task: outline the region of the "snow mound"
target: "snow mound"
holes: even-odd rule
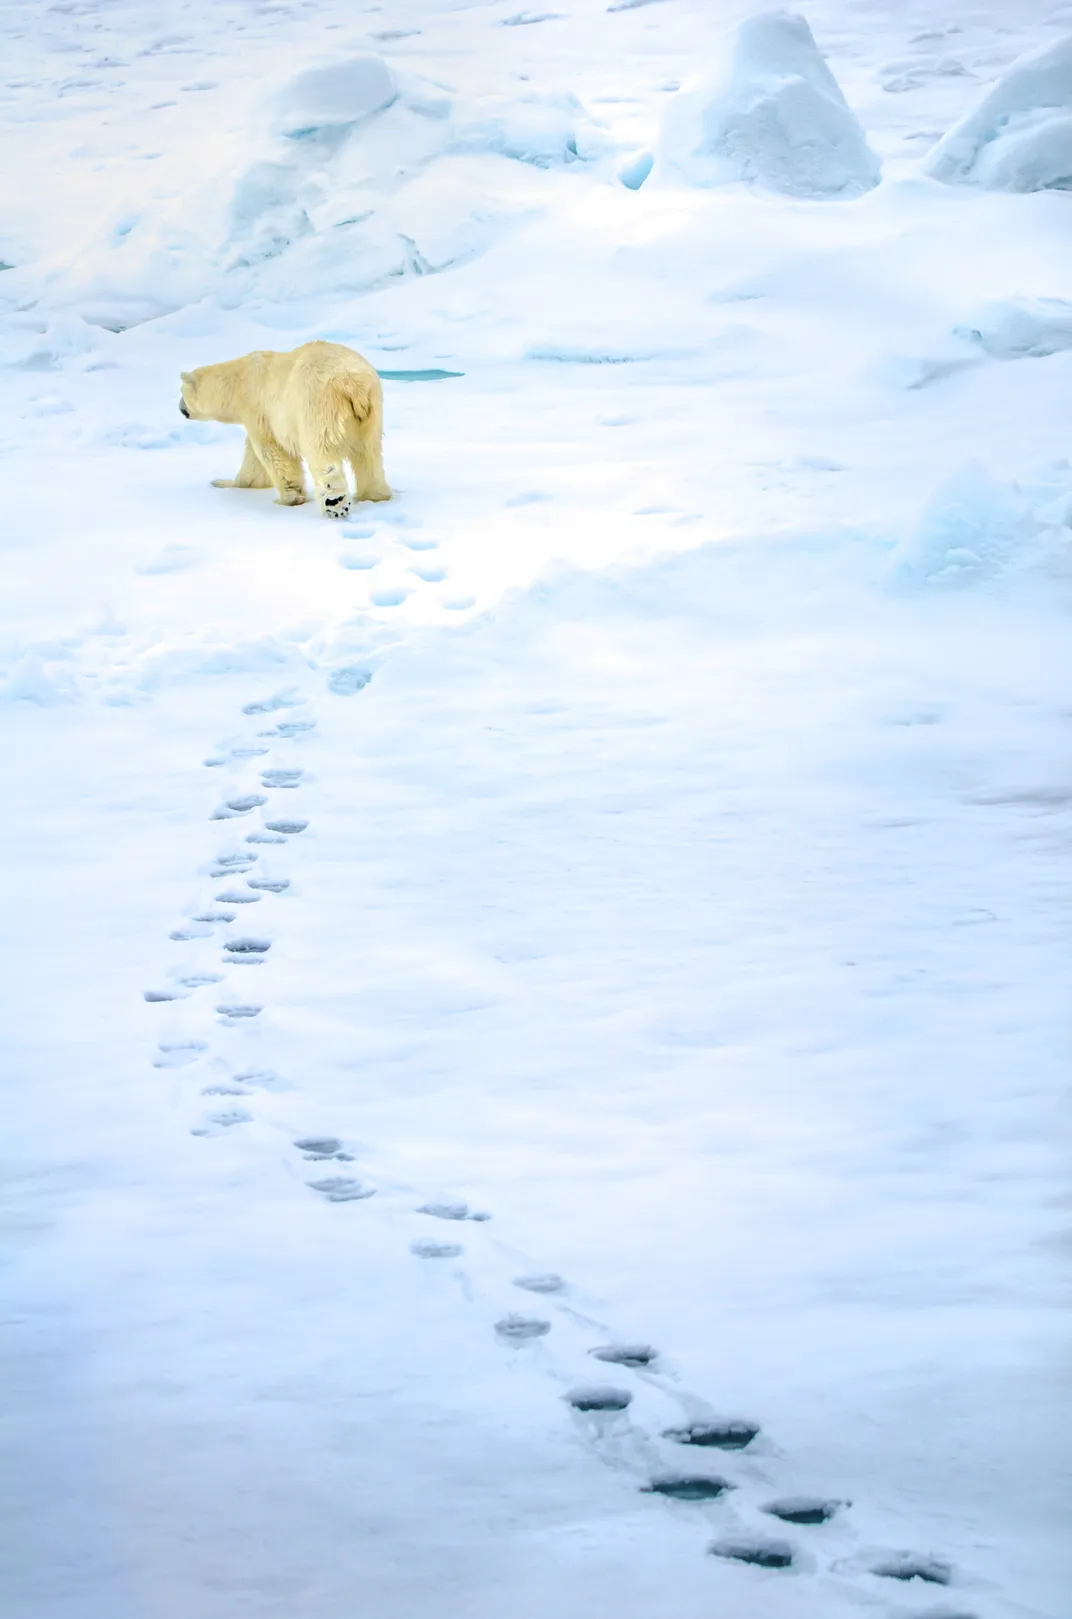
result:
[[[707,188],[742,180],[790,196],[819,199],[855,197],[877,185],[881,167],[802,16],[780,11],[753,16],[727,37],[716,65],[689,80],[671,100],[664,115],[659,136],[656,178],[663,182]]]
[[[245,130],[226,143],[189,187],[147,184],[145,197],[96,222],[60,251],[46,270],[52,309],[75,311],[94,326],[116,333],[211,299],[224,310],[246,308],[259,299],[286,303],[352,296],[406,278],[437,273],[483,253],[539,203],[538,180],[526,189],[518,186],[517,164],[548,171],[602,157],[613,147],[605,126],[571,94],[535,92],[459,97],[418,76],[396,74],[379,56],[363,55],[303,71],[252,100]],[[73,330],[41,344],[2,345],[0,359],[30,369],[70,369],[75,363]],[[99,364],[100,331],[90,334],[81,367]]]
[[[366,54],[300,73],[277,93],[274,104],[275,130],[289,139],[315,138],[357,123],[390,106],[397,96],[396,82],[389,66],[378,56]]]
[[[1072,189],[1072,35],[1052,45],[1025,55],[1012,64],[971,113],[950,129],[930,154],[925,167],[932,177],[950,184],[973,184],[989,189],[1021,192],[1048,189]]]
[[[967,588],[1006,573],[1021,573],[1068,558],[1068,538],[1052,527],[1017,485],[998,482],[976,461],[959,469],[931,498],[914,529],[901,540],[891,561],[887,582],[896,588]]]
[[[62,312],[49,317],[43,333],[35,334],[28,347],[7,362],[19,369],[34,371],[63,370],[73,364],[83,369],[93,364],[97,358],[104,334],[100,329],[91,328],[76,312]]]
[[[574,94],[533,92],[522,98],[491,95],[474,104],[466,113],[456,113],[452,144],[455,150],[466,152],[489,152],[544,168],[570,163],[593,155],[603,146],[603,132]]]
[[[993,358],[1010,359],[1025,357],[1044,357],[1072,347],[1072,302],[1054,298],[1039,297],[996,301],[984,307],[973,324],[956,328],[955,334],[973,343]]]

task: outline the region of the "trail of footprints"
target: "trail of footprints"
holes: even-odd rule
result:
[[[420,520],[404,512],[382,512],[372,519],[352,515],[343,525],[342,532],[349,545],[336,556],[341,569],[370,575],[368,600],[371,606],[383,608],[399,607],[420,585],[445,585],[445,590],[438,594],[439,605],[450,611],[464,611],[475,604],[471,593],[451,587],[449,570],[429,554],[438,551],[438,541],[422,534]],[[398,545],[402,554],[392,548]]]
[[[675,1372],[653,1344],[587,1339],[610,1336],[602,1325],[582,1312],[569,1282],[556,1273],[525,1270],[502,1279],[534,1302],[530,1309],[509,1310],[490,1324],[496,1339],[514,1353],[538,1356],[538,1368],[562,1384],[561,1403],[605,1464],[636,1476],[640,1493],[705,1514],[714,1532],[706,1551],[718,1559],[767,1571],[826,1574],[906,1586],[949,1588],[964,1583],[946,1560],[902,1550],[850,1550],[855,1538],[845,1517],[852,1503],[826,1495],[779,1495],[767,1484],[779,1457],[757,1422],[714,1414],[703,1400],[678,1388]],[[219,970],[178,968],[167,986],[144,991],[147,1003],[172,1003],[209,989],[221,1029],[249,1027],[263,1012],[254,973],[271,955],[273,927],[257,927],[262,905],[276,906],[291,891],[292,877],[261,866],[262,853],[289,851],[309,827],[309,819],[275,795],[299,793],[307,772],[295,759],[273,762],[281,750],[297,755],[317,734],[305,699],[289,691],[246,705],[242,713],[257,725],[253,736],[221,747],[204,765],[258,769],[261,791],[224,791],[210,818],[248,828],[205,867],[213,891],[169,937],[178,944],[211,939],[220,945]],[[293,1148],[312,1169],[306,1185],[330,1204],[364,1203],[378,1190],[345,1169],[355,1160],[341,1137],[314,1135],[295,1138]],[[240,1103],[258,1090],[290,1089],[271,1068],[238,1066],[227,1078],[202,1086],[201,1095],[219,1103],[191,1133],[211,1138],[253,1121],[254,1114]],[[414,1209],[419,1220],[476,1228],[482,1235],[482,1270],[501,1268],[505,1254],[484,1231],[492,1216],[461,1201],[430,1200]],[[203,1061],[211,1042],[191,1036],[159,1040],[152,1062],[157,1069],[180,1069]],[[424,1263],[457,1262],[467,1253],[464,1241],[428,1234],[410,1242],[410,1255]],[[634,1423],[632,1410],[639,1391],[650,1408],[653,1396],[678,1409],[679,1421]],[[974,1614],[948,1607],[914,1612],[914,1619],[977,1619]],[[565,1367],[585,1357],[597,1378],[576,1383]],[[735,1477],[728,1458],[742,1458]],[[784,1530],[804,1531],[810,1539],[789,1536]],[[469,1297],[468,1277],[456,1269]],[[569,1354],[551,1351],[562,1342]]]

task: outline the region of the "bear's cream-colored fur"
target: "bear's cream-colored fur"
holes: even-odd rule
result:
[[[382,387],[376,371],[358,352],[338,344],[314,340],[286,353],[255,351],[241,358],[182,373],[180,411],[190,419],[241,424],[247,435],[243,460],[235,478],[214,480],[215,487],[276,488],[280,505],[298,505],[306,499],[303,462],[308,466],[321,513],[335,519],[347,516],[351,501],[346,475],[346,462],[352,467],[356,500],[383,501],[392,498],[382,463]]]

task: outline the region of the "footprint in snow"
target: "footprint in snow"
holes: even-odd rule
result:
[[[768,1569],[787,1569],[792,1567],[794,1562],[794,1550],[790,1543],[780,1540],[768,1540],[724,1539],[711,1543],[708,1549],[710,1554],[725,1559]]]
[[[490,1220],[491,1214],[484,1212],[471,1210],[468,1204],[464,1202],[442,1201],[444,1202],[430,1202],[420,1206],[416,1212],[437,1218],[452,1221],[471,1221],[482,1222]]]
[[[300,768],[273,768],[262,771],[261,784],[267,788],[279,788],[290,789],[295,788],[299,785],[304,773]]]
[[[368,571],[376,567],[381,559],[378,555],[372,553],[356,552],[340,552],[336,559],[339,566],[348,571]]]
[[[277,895],[286,892],[290,886],[290,880],[282,878],[271,878],[262,877],[247,879],[247,886],[257,891],[269,892]]]
[[[427,583],[438,583],[444,581],[447,577],[447,571],[444,567],[427,565],[423,567],[415,567],[411,571],[420,580]]]
[[[236,1084],[272,1091],[281,1092],[293,1089],[292,1085],[271,1069],[252,1069],[236,1073],[231,1077]]]
[[[906,1583],[917,1580],[924,1583],[947,1586],[953,1581],[953,1567],[942,1559],[905,1552],[898,1552],[884,1557],[870,1565],[870,1572],[877,1576]]]
[[[451,611],[464,611],[474,606],[477,598],[473,595],[465,595],[452,598],[445,598],[442,603],[444,609]]]
[[[153,1066],[159,1069],[173,1069],[195,1063],[208,1048],[207,1043],[199,1040],[187,1040],[185,1041],[162,1041],[158,1043],[157,1056],[153,1058]]]
[[[392,607],[400,605],[406,600],[411,593],[407,588],[399,586],[397,587],[387,587],[373,591],[370,596],[371,605],[381,607]]]
[[[213,811],[210,819],[217,820],[240,817],[267,803],[267,798],[260,794],[252,793],[238,796],[227,800]]]
[[[348,1162],[353,1161],[353,1156],[345,1151],[343,1143],[339,1138],[329,1136],[319,1137],[300,1137],[292,1144],[305,1155],[306,1161],[321,1161],[332,1160]]]
[[[256,831],[246,835],[245,841],[252,844],[265,845],[278,845],[287,843],[286,836],[282,834],[268,831]]]
[[[416,537],[403,538],[402,542],[407,549],[413,552],[427,552],[438,548],[438,542],[432,539]]]
[[[211,937],[211,927],[200,923],[193,923],[170,931],[169,938],[173,941],[182,942]]]
[[[530,1292],[541,1294],[553,1294],[563,1291],[566,1286],[564,1279],[559,1275],[552,1273],[543,1273],[517,1277],[513,1279],[513,1285]]]
[[[260,1015],[263,1009],[261,1005],[250,1003],[232,1002],[218,1004],[216,1010],[225,1023],[231,1023],[254,1018]]]
[[[187,997],[190,992],[179,985],[171,988],[147,990],[143,991],[143,998],[148,1003],[162,1003],[176,1001]]]
[[[231,923],[235,920],[235,912],[224,909],[202,912],[195,916],[194,921],[206,924]]]
[[[321,1194],[330,1202],[345,1202],[365,1200],[376,1194],[374,1188],[366,1187],[359,1181],[349,1177],[337,1176],[314,1182],[307,1183],[311,1189]]]
[[[638,1344],[612,1344],[595,1348],[589,1351],[590,1356],[606,1363],[620,1365],[630,1368],[637,1369],[651,1366],[658,1359],[658,1351],[650,1345]]]
[[[214,865],[215,872],[231,871],[242,872],[248,869],[257,862],[259,857],[244,850],[237,850],[219,853],[215,858]]]
[[[268,698],[252,702],[243,706],[242,710],[243,714],[252,715],[269,714],[281,709],[299,706],[303,700],[295,694],[295,688],[278,693]]]
[[[307,829],[309,822],[305,819],[283,819],[282,818],[264,822],[268,831],[288,836],[298,834]]]
[[[464,1252],[463,1244],[447,1242],[441,1242],[430,1239],[418,1239],[410,1244],[410,1252],[417,1257],[431,1259],[448,1259],[460,1257]]]
[[[345,666],[332,671],[328,679],[329,690],[339,696],[349,696],[361,691],[368,685],[372,677],[370,670],[357,666]]]
[[[494,1323],[494,1329],[497,1335],[506,1341],[517,1343],[528,1342],[547,1335],[551,1329],[551,1323],[545,1320],[523,1316],[512,1313]]]
[[[716,1500],[735,1487],[728,1481],[717,1476],[668,1474],[654,1478],[647,1485],[642,1487],[643,1493],[658,1494],[673,1500],[691,1502]]]
[[[760,1431],[759,1426],[741,1421],[712,1423],[695,1422],[686,1427],[664,1430],[664,1437],[679,1444],[734,1451],[744,1449],[756,1438]]]
[[[176,979],[178,984],[191,990],[216,983],[222,982],[222,975],[216,973],[204,971],[196,971],[181,976]]]
[[[620,1412],[626,1410],[632,1402],[633,1397],[630,1391],[613,1387],[597,1386],[584,1386],[571,1389],[565,1397],[572,1408],[583,1413]]]
[[[301,718],[287,721],[280,721],[273,730],[257,733],[262,736],[277,736],[287,739],[292,739],[297,736],[315,730],[317,722]]]
[[[249,746],[237,746],[230,750],[230,758],[237,760],[244,760],[266,755],[269,751],[267,747]]]
[[[264,956],[271,948],[271,941],[262,937],[246,936],[241,936],[226,940],[223,948],[232,956]]]
[[[837,1500],[826,1500],[802,1496],[784,1498],[769,1503],[760,1510],[790,1524],[805,1526],[819,1525],[828,1522],[844,1507],[849,1506],[848,1502]]]
[[[245,905],[259,903],[261,896],[254,892],[247,892],[235,890],[226,890],[215,897],[217,902],[226,905]],[[228,920],[233,918],[233,914]]]
[[[239,1125],[252,1122],[253,1115],[244,1109],[232,1108],[209,1115],[203,1125],[191,1129],[191,1135],[205,1137],[221,1134]]]

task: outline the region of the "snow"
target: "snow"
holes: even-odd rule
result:
[[[986,354],[996,358],[1015,359],[1026,357],[1045,357],[1072,346],[1072,302],[1051,298],[1017,298],[988,305],[978,312],[971,324],[957,332],[984,350]]]
[[[0,1582],[17,1619],[514,1617],[737,1619],[1063,1619],[1067,1608],[1066,1159],[1072,347],[1068,193],[980,184],[985,142],[965,184],[939,184],[927,157],[1070,31],[1068,5],[814,0],[805,32],[734,1],[477,7],[195,0],[168,18],[142,1],[5,10],[4,55],[0,350],[5,503],[0,709],[4,738],[5,1320]],[[353,343],[384,373],[387,469],[398,498],[334,527],[263,492],[211,488],[238,465],[242,430],[178,416],[180,370],[317,336]],[[671,172],[666,141],[696,71],[738,105],[780,109],[743,169]]]
[[[689,79],[668,104],[661,123],[654,182],[710,187],[739,180],[793,196],[810,198],[855,197],[878,183],[881,168],[826,61],[820,53],[804,16],[778,11],[748,17],[720,47],[715,64]]]
[[[398,95],[395,78],[386,62],[379,55],[364,54],[299,73],[277,93],[274,107],[276,130],[289,140],[325,139],[347,131],[353,125],[389,107]]]
[[[1030,191],[1051,188],[1072,190],[1072,35],[1030,52],[1015,61],[981,99],[977,106],[948,131],[932,152],[927,165],[932,176],[947,183],[975,184],[997,190]]]
[[[901,539],[891,558],[890,579],[895,585],[925,587],[975,585],[1009,572],[1046,574],[1051,568],[1067,577],[1072,558],[1067,535],[1050,531],[1044,515],[1036,511],[1021,490],[993,479],[979,463],[971,463],[959,469],[935,494],[913,529]]]

